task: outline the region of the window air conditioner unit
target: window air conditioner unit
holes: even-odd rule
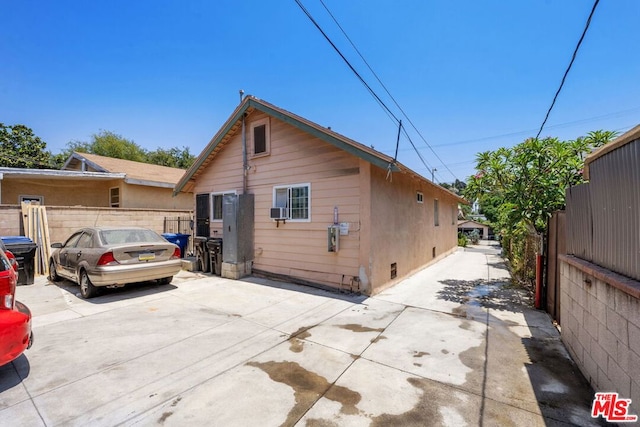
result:
[[[279,220],[286,219],[286,208],[282,207],[272,207],[270,210],[270,219],[275,220]]]

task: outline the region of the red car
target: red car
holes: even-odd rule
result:
[[[31,313],[27,306],[15,300],[15,295],[17,279],[17,273],[18,265],[13,254],[2,247],[0,250],[0,366],[4,365],[12,361],[18,357],[27,349],[31,347],[33,336],[31,330]]]

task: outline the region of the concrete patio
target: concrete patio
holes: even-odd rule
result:
[[[92,301],[79,299],[78,288],[67,281],[56,286],[39,277],[34,285],[18,287],[17,297],[33,311],[34,346],[13,363],[0,368],[0,419],[12,425],[29,426],[83,425],[170,425],[261,426],[514,425],[600,425],[589,416],[593,392],[570,359],[547,313],[530,309],[522,293],[509,287],[508,274],[497,249],[486,245],[463,249],[372,298],[342,294],[258,278],[237,281],[182,271],[169,286],[145,285],[110,291]]]

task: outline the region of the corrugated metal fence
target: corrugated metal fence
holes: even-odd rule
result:
[[[636,280],[640,280],[640,139],[605,154],[590,164],[590,182],[567,189],[567,252],[575,256]]]
[[[560,293],[560,286],[561,282],[560,277],[560,267],[558,261],[558,256],[566,253],[566,213],[563,211],[556,211],[551,216],[548,223],[547,234],[547,246],[546,281],[545,293],[546,303],[546,310],[560,325],[561,321],[561,313],[560,306],[561,302]]]

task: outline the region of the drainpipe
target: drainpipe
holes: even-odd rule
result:
[[[245,122],[245,117],[246,113],[243,113],[242,118],[242,146],[243,168],[243,194],[247,193],[248,168],[247,153],[246,141]],[[240,92],[240,99],[242,103],[244,91],[241,88]]]
[[[248,167],[247,158],[246,140],[245,125],[245,116],[243,113],[242,122],[242,145],[243,167],[243,194],[247,194]]]

